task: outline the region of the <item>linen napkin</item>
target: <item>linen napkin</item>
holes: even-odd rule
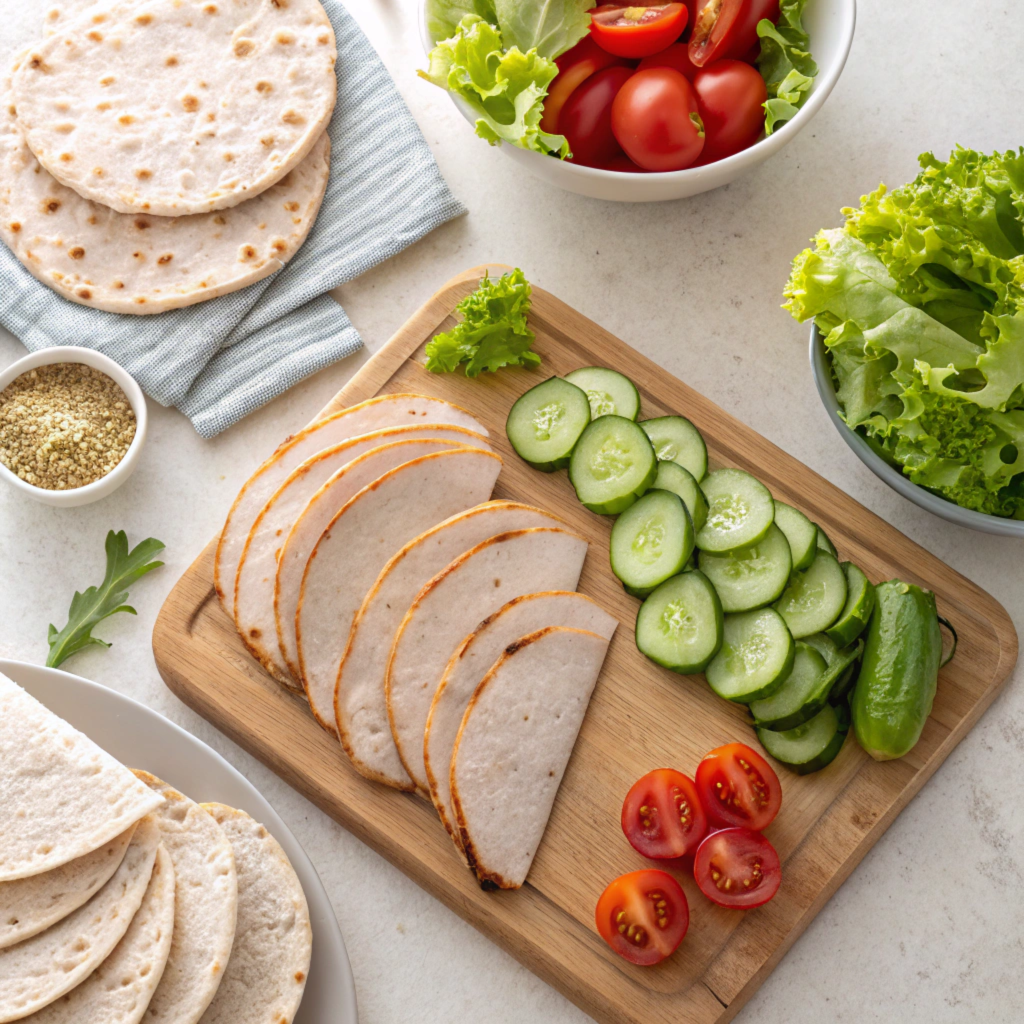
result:
[[[330,178],[318,218],[303,247],[281,271],[240,291],[197,305],[148,316],[113,314],[69,302],[34,279],[6,247],[0,242],[0,323],[33,351],[56,345],[82,345],[102,351],[123,366],[156,402],[180,408],[203,437],[212,437],[311,374],[358,350],[363,343],[342,307],[324,293],[355,278],[466,210],[449,190],[420,131],[376,52],[339,0],[322,0],[337,37],[337,104],[329,129],[332,146]]]

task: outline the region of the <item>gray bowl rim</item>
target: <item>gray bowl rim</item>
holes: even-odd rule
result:
[[[1024,537],[1024,520],[1007,519],[963,508],[932,493],[909,480],[877,455],[862,436],[848,427],[840,414],[840,406],[834,388],[823,335],[812,321],[810,329],[810,363],[817,391],[829,417],[845,442],[869,470],[904,497],[920,507],[947,521],[963,527],[1001,536]]]

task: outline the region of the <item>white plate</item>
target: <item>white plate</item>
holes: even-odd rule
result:
[[[274,809],[244,777],[210,747],[144,705],[107,688],[62,671],[14,661],[0,660],[0,671],[127,766],[148,770],[198,802],[219,802],[241,809],[266,826],[285,850],[301,881],[309,906],[313,936],[312,962],[303,1001],[293,1024],[358,1024],[355,988],[343,939],[327,895],[310,859]]]

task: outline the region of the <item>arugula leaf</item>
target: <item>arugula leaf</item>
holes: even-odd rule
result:
[[[781,0],[779,19],[774,25],[769,19],[761,19],[756,28],[761,44],[757,65],[766,83],[769,98],[764,105],[766,114],[765,131],[769,136],[778,125],[792,118],[806,99],[819,69],[809,51],[810,40],[802,24],[802,16],[807,0]]]
[[[536,334],[527,326],[531,288],[522,271],[518,268],[494,281],[486,273],[476,290],[459,303],[455,310],[464,318],[452,331],[436,335],[426,346],[427,361],[426,368],[435,373],[452,372],[464,364],[467,377],[475,377],[484,371],[494,372],[504,366],[517,365],[532,368],[540,364],[542,358],[531,350]]]
[[[428,0],[425,6],[426,24],[431,39],[440,41],[455,35],[460,22],[465,15],[470,14],[477,16],[494,25],[498,24],[494,0]]]
[[[547,88],[557,73],[556,63],[540,56],[534,48],[525,53],[514,47],[505,52],[500,32],[492,25],[475,15],[466,15],[461,20],[455,35],[438,43],[431,52],[428,71],[418,71],[419,76],[454,93],[470,106],[476,116],[476,133],[493,145],[505,142],[530,150],[566,157],[570,154],[568,143],[564,136],[542,132],[540,125]]]
[[[572,47],[590,31],[591,18],[589,12],[596,4],[596,0],[493,0],[498,23],[506,47],[518,47],[523,53],[535,48],[541,57],[553,60]]]
[[[149,559],[164,549],[164,543],[149,537],[130,552],[126,533],[109,531],[105,544],[107,564],[105,577],[99,587],[91,586],[83,593],[76,592],[71,603],[68,622],[60,632],[50,623],[48,635],[49,653],[46,662],[47,667],[57,667],[68,658],[89,646],[111,647],[109,643],[91,635],[92,629],[105,619],[117,613],[125,612],[136,615],[135,609],[124,603],[128,596],[128,586],[149,572],[165,564]]]

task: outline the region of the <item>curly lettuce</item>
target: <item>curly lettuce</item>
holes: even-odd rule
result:
[[[845,228],[819,232],[814,247],[797,256],[786,290],[786,306],[797,320],[814,319],[824,336],[846,424],[864,434],[875,449],[915,482],[964,507],[995,515],[1024,518],[1024,150],[988,155],[958,147],[945,162],[928,153],[920,157],[921,172],[914,181],[890,191],[883,185],[845,212]]]
[[[778,23],[763,18],[756,27],[761,49],[756,63],[767,86],[768,98],[765,104],[765,132],[769,135],[781,124],[793,118],[808,96],[818,71],[809,49],[809,37],[803,26],[802,17],[807,0],[781,0]]]
[[[494,280],[485,275],[477,289],[458,304],[456,311],[463,319],[452,331],[436,335],[426,346],[426,368],[434,373],[453,372],[463,365],[466,376],[475,377],[484,371],[493,372],[505,366],[521,366],[532,368],[540,365],[541,357],[531,350],[536,334],[528,327],[527,318],[531,303],[531,286],[519,268]]]

